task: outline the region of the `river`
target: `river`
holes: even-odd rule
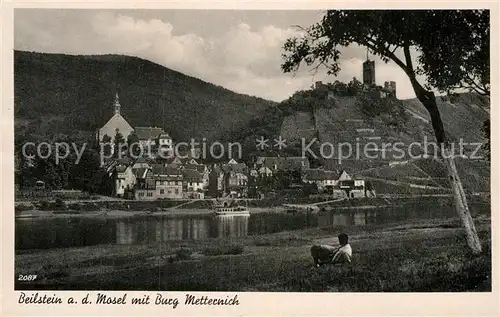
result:
[[[250,216],[215,216],[210,214],[198,215],[194,214],[174,216],[168,215],[150,216],[146,215],[116,218],[98,217],[91,217],[39,218],[16,220],[15,229],[15,250],[63,248],[79,247],[106,244],[118,244],[122,245],[155,243],[168,240],[192,240],[216,238],[232,238],[250,235],[258,235],[322,226],[342,226],[342,227],[397,223],[418,219],[439,219],[455,217],[455,210],[450,206],[438,208],[422,208],[399,207],[326,211],[317,213],[285,213],[269,212],[255,213]],[[472,213],[487,212],[485,208],[471,208]]]

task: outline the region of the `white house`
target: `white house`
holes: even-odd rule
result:
[[[266,166],[263,166],[258,169],[258,174],[262,177],[267,177],[272,176],[273,173],[271,169]]]
[[[136,179],[133,171],[131,166],[122,165],[118,165],[116,168],[115,191],[116,196],[123,197],[126,190],[130,190],[134,187]]]
[[[179,199],[183,197],[183,185],[182,187],[183,180],[182,173],[179,169],[170,167],[166,167],[158,164],[153,166],[153,171],[156,187],[156,196],[161,199]]]
[[[174,156],[174,151],[172,138],[170,137],[168,133],[164,132],[162,132],[158,137],[159,153],[161,156],[165,158]]]
[[[183,179],[183,194],[184,198],[204,199],[204,189],[203,174],[194,169],[185,169],[182,171]]]

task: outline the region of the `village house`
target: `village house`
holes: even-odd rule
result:
[[[188,157],[186,158],[181,159],[181,160],[183,164],[184,165],[188,165],[186,164],[193,165],[202,165],[202,164],[198,162],[195,158]]]
[[[167,167],[177,168],[181,168],[183,164],[182,160],[179,157],[175,156],[176,157],[167,158],[164,164]]]
[[[158,199],[183,199],[183,174],[179,169],[165,166],[161,164],[155,164],[152,169],[154,177],[156,188],[156,194]]]
[[[140,168],[133,169],[136,179],[136,183],[134,189],[134,198],[137,200],[156,200],[157,198],[156,186],[154,176],[152,170],[149,168],[140,167]]]
[[[158,137],[158,152],[160,156],[165,158],[174,156],[174,151],[172,138],[170,137],[168,133],[164,132],[162,132]]]
[[[345,171],[330,171],[319,168],[317,169],[311,169],[303,171],[302,178],[303,182],[311,184],[313,183],[317,185],[319,190],[325,192],[335,195],[345,195],[352,198],[362,197],[366,197],[365,188],[365,181],[362,179],[354,179]]]
[[[198,171],[202,176],[203,188],[204,190],[208,189],[209,181],[209,174],[210,174],[209,170],[207,166],[203,164],[193,164],[191,160],[189,163],[185,164],[183,168],[185,169],[189,169]]]
[[[333,171],[327,171],[323,169],[320,168],[316,169],[312,169],[304,170],[302,174],[302,180],[304,183],[315,184],[320,188],[323,188],[327,186],[335,186],[337,183],[338,174]]]
[[[269,167],[265,166],[261,166],[258,170],[257,174],[261,177],[269,177],[273,175],[273,172]]]
[[[151,149],[156,149],[159,144],[160,138],[161,135],[166,133],[165,132],[162,128],[154,127],[135,127],[135,129],[134,130],[140,143],[143,148],[144,149],[153,148]]]
[[[257,178],[259,175],[259,171],[257,169],[253,168],[251,168],[249,174],[249,176],[253,178]]]
[[[227,164],[222,166],[222,169],[224,173],[224,192],[232,197],[246,197],[248,190],[248,167],[243,163],[239,163],[232,158]]]
[[[132,190],[135,184],[136,179],[134,174],[132,170],[132,166],[128,165],[121,164],[116,167],[115,190],[115,195],[119,197],[124,197],[127,192]]]
[[[308,183],[314,183],[319,186],[317,187],[338,186],[340,180],[351,180],[351,177],[345,171],[341,171],[340,173],[336,171],[326,170],[322,168],[318,168],[316,169],[310,169],[303,171],[302,178],[303,182]]]
[[[214,164],[209,173],[209,182],[208,187],[207,194],[213,197],[221,197],[224,190],[224,173],[221,166],[218,164]]]
[[[207,194],[213,197],[219,197],[229,195],[236,197],[246,197],[248,189],[248,182],[249,170],[246,164],[240,163],[233,159],[231,159],[227,164],[214,164],[209,173],[208,174],[208,181]]]
[[[199,172],[195,169],[182,169],[183,181],[183,198],[188,199],[204,199],[203,174]]]
[[[365,181],[361,179],[351,179],[347,180],[343,180],[339,181],[339,183],[338,187],[342,190],[347,192],[350,198],[355,198],[366,197],[367,193],[366,195]]]
[[[304,170],[309,169],[310,165],[309,161],[307,157],[257,157],[255,161],[253,169],[257,171],[258,175],[262,177],[270,177],[278,171],[300,171]]]

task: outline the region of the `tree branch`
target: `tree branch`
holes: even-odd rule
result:
[[[415,73],[412,62],[411,57],[410,47],[407,41],[405,41],[405,43],[403,47],[406,63],[406,65],[411,74],[413,74],[413,77],[415,77]]]
[[[489,95],[489,92],[485,85],[484,84],[482,88],[471,76],[468,72],[466,76],[467,76],[468,80],[467,83],[471,86],[468,88],[471,88],[479,94],[482,95]]]
[[[391,52],[388,48],[384,47],[381,53],[380,48],[381,47],[377,47],[375,43],[373,43],[373,39],[366,37],[366,41],[359,43],[371,49],[375,52],[378,52],[384,55],[388,58],[392,60],[404,71],[408,74],[407,64],[406,66],[393,52]]]

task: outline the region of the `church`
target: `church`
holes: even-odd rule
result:
[[[132,127],[125,119],[120,113],[121,107],[119,100],[118,94],[116,94],[114,108],[115,112],[114,114],[103,127],[98,130],[97,137],[98,142],[102,143],[105,135],[111,138],[111,143],[114,143],[115,136],[118,132],[122,135],[125,140],[127,140],[127,138],[134,129]]]
[[[115,137],[117,133],[120,133],[125,141],[126,141],[130,134],[134,133],[136,134],[140,144],[144,146],[149,145],[156,146],[161,145],[163,151],[169,152],[173,151],[173,145],[172,140],[168,133],[165,132],[163,128],[153,127],[139,127],[133,128],[120,113],[121,107],[119,100],[118,93],[115,95],[114,114],[106,123],[103,127],[98,130],[96,135],[98,143],[102,145],[105,136],[109,136],[111,144],[114,144]]]

